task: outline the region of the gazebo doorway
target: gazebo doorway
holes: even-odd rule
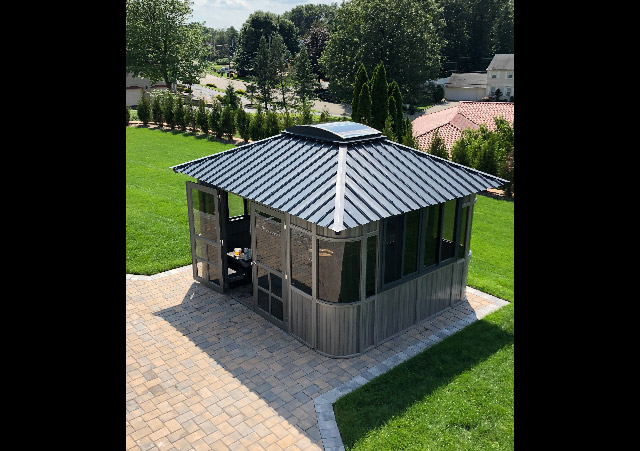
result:
[[[250,211],[252,236],[252,255],[253,265],[252,272],[254,304],[258,313],[279,327],[287,330],[287,298],[286,259],[286,228],[284,215],[274,210],[252,202]]]

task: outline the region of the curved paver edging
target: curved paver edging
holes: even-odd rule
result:
[[[328,451],[345,450],[336,421],[333,406],[338,399],[353,391],[378,376],[385,373],[401,363],[457,332],[472,323],[492,312],[510,303],[508,302],[467,286],[467,291],[492,303],[474,313],[470,314],[445,328],[398,353],[375,366],[363,372],[349,381],[315,398],[314,403],[318,425],[324,449]]]

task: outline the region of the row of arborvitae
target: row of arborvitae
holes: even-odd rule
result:
[[[308,103],[304,106],[298,115],[284,114],[279,114],[273,111],[264,112],[259,105],[255,114],[247,113],[242,107],[238,94],[231,89],[227,89],[222,101],[213,98],[209,108],[202,97],[198,102],[196,107],[192,98],[179,95],[166,90],[154,90],[150,95],[142,91],[137,110],[138,119],[147,127],[150,121],[162,129],[165,125],[172,130],[176,129],[209,134],[218,138],[232,139],[236,132],[246,143],[250,139],[255,141],[279,134],[284,129],[294,125],[309,124],[313,122],[313,116]],[[326,111],[320,115],[320,122],[326,122],[332,120]],[[127,126],[130,120],[130,111],[127,105]]]
[[[403,117],[403,100],[399,85],[394,79],[391,83],[387,83],[385,66],[381,62],[375,67],[370,80],[365,67],[362,63],[356,74],[352,102],[352,112],[351,116],[353,121],[365,124],[380,131],[391,140],[417,149],[417,144],[412,135],[411,119]]]

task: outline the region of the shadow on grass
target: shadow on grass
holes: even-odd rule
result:
[[[344,445],[349,448],[371,431],[382,426],[394,417],[402,416],[406,410],[434,392],[440,387],[447,385],[458,376],[490,357],[501,349],[513,343],[513,334],[494,324],[482,320],[474,323],[391,370],[338,400],[334,406],[334,411]]]

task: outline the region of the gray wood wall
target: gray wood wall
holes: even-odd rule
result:
[[[295,289],[291,289],[290,303],[289,332],[308,345],[329,356],[342,357],[356,355],[400,333],[415,324],[434,315],[465,298],[466,280],[469,257],[467,257],[373,296],[362,302],[347,304],[335,304],[317,300]]]

